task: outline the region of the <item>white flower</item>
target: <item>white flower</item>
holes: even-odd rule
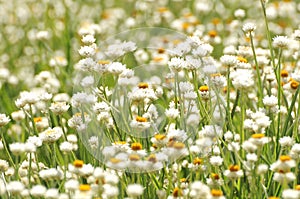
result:
[[[49,31],[44,30],[42,31],[38,31],[36,35],[36,38],[39,40],[46,40],[50,39],[51,35]]]
[[[235,17],[240,18],[244,18],[246,14],[245,10],[241,9],[237,9],[236,11],[235,9],[234,15]]]
[[[291,157],[290,156],[282,155],[281,157],[280,155],[279,161],[278,159],[275,163],[271,164],[270,169],[271,170],[276,172],[285,173],[290,171],[290,169],[296,166],[296,164],[295,160],[291,159]]]
[[[287,189],[283,190],[282,194],[282,198],[285,199],[299,199],[300,197],[300,192],[299,190],[291,189]]]
[[[294,39],[299,41],[300,39],[300,29],[296,29],[298,30],[295,30],[293,34],[292,35],[292,36]]]
[[[247,69],[238,69],[234,71],[230,75],[232,79],[232,83],[235,88],[240,89],[246,89],[251,87],[254,86],[254,81],[252,71]]]
[[[252,32],[256,29],[256,25],[253,23],[246,23],[245,25],[244,23],[242,30],[246,33]]]
[[[256,162],[258,159],[257,155],[254,153],[248,153],[246,156],[247,161],[252,162]]]
[[[300,144],[298,143],[297,143],[293,145],[290,151],[290,154],[292,158],[298,160],[300,157]]]
[[[89,87],[90,87],[94,84],[94,80],[93,76],[87,76],[85,77],[81,80],[80,85],[86,88]]]
[[[10,122],[9,116],[8,118],[5,114],[0,114],[0,127],[4,126]]]
[[[139,184],[129,184],[127,187],[126,191],[128,195],[128,196],[133,197],[133,198],[138,197],[142,195],[144,190],[144,187]]]
[[[179,112],[178,109],[173,108],[169,108],[168,110],[167,108],[165,112],[166,116],[167,117],[171,119],[175,119],[179,116]]]
[[[277,36],[273,38],[273,46],[276,48],[287,48],[290,42],[289,38],[286,36]]]
[[[282,184],[284,183],[288,183],[294,181],[296,178],[295,174],[291,172],[283,173],[275,172],[273,178],[273,180],[278,182]]]
[[[119,181],[118,175],[117,177],[115,174],[109,173],[106,175],[105,176],[104,180],[107,184],[116,185],[117,185]]]
[[[116,198],[118,196],[119,192],[119,191],[118,187],[107,184],[104,184],[103,186],[104,190],[104,194],[103,192],[102,196],[106,196],[108,198]]]
[[[265,106],[272,107],[277,106],[278,100],[276,96],[272,95],[270,96],[266,96],[263,98],[263,102]]]
[[[99,114],[103,112],[109,112],[111,108],[110,107],[106,102],[98,102],[96,103],[95,103],[93,107],[93,111],[97,114]]]
[[[223,132],[221,127],[217,125],[205,125],[201,131],[199,132],[199,136],[203,136],[213,138],[217,137],[221,137]]]
[[[25,145],[24,143],[14,142],[16,143],[9,144],[10,151],[15,155],[19,155],[23,153],[24,151],[25,153]]]
[[[47,190],[45,194],[45,199],[57,199],[59,197],[59,193],[58,189],[52,188],[51,188]]]
[[[264,164],[259,164],[257,167],[257,173],[258,175],[262,175],[266,173],[268,170],[268,165]]]
[[[97,97],[92,94],[88,94],[84,92],[79,92],[77,93],[76,93],[72,96],[71,103],[73,107],[78,107],[82,105],[80,104],[92,104],[96,102],[97,98]]]
[[[96,52],[94,47],[92,46],[83,46],[78,50],[80,51],[78,51],[81,56],[86,57],[90,57],[94,56]]]
[[[188,138],[186,132],[183,130],[177,129],[173,129],[169,131],[167,135],[168,139],[170,140],[183,142]]]
[[[52,168],[45,170],[41,170],[39,173],[39,175],[42,179],[47,180],[58,180],[62,179],[63,175],[62,171],[59,170],[54,168]]]
[[[190,52],[191,48],[191,46],[190,42],[186,41],[184,42],[182,42],[176,45],[176,46],[173,50],[172,48],[172,53],[177,56],[181,56],[189,52]]]
[[[59,147],[60,149],[63,153],[67,153],[73,151],[73,144],[69,142],[65,141],[66,142],[62,142]]]
[[[210,162],[213,166],[221,166],[223,162],[223,158],[222,158],[219,156],[212,156],[212,158],[211,156],[209,160]]]
[[[231,131],[227,131],[224,135],[225,141],[227,141],[227,142],[232,140],[233,139],[233,135]]]
[[[135,43],[130,41],[129,42],[125,42],[121,43],[120,41],[117,41],[117,43],[109,45],[106,52],[104,53],[108,56],[112,58],[118,58],[124,55],[125,53],[134,51],[137,48]]]
[[[235,166],[230,166],[230,168],[229,169],[224,171],[224,176],[228,177],[230,179],[235,179],[239,178],[243,176],[243,171],[239,169],[237,165],[233,165]]]
[[[178,72],[185,68],[186,68],[187,64],[185,60],[183,58],[177,57],[173,57],[168,63],[168,67],[169,65],[170,70]]]
[[[91,136],[88,141],[89,145],[92,149],[97,149],[99,142],[99,138],[96,136]]]
[[[81,40],[83,43],[88,45],[94,43],[96,40],[93,35],[89,34],[87,35],[83,35],[82,39]]]
[[[5,160],[0,159],[0,172],[4,172],[8,170],[9,166],[8,162]]]
[[[23,191],[25,187],[23,183],[19,181],[10,181],[7,185],[7,191],[13,195],[16,195],[21,193],[21,191]]]
[[[50,128],[46,130],[39,134],[39,137],[44,141],[42,142],[49,143],[53,143],[59,139],[63,134],[62,128],[60,127],[55,127],[52,129]]]
[[[203,57],[207,56],[212,53],[213,49],[213,47],[209,44],[205,44],[207,43],[203,44],[202,44],[197,47],[197,48],[192,50],[192,54],[197,57]]]
[[[294,142],[293,138],[288,136],[283,136],[285,137],[281,137],[279,140],[279,144],[280,142],[281,147],[289,147],[293,145],[294,143]]]
[[[121,74],[126,68],[126,65],[123,64],[119,62],[113,62],[109,64],[108,64],[107,68],[108,72],[112,74],[117,75]]]
[[[75,67],[77,70],[86,71],[92,71],[97,65],[97,64],[92,58],[88,57],[87,58],[81,59],[75,66]]]
[[[236,56],[230,55],[222,55],[224,56],[220,57],[220,60],[222,64],[228,67],[231,67],[236,65],[237,64],[237,60]]]
[[[70,106],[71,105],[69,105],[65,102],[55,102],[51,103],[51,104],[49,108],[54,114],[56,114],[60,115],[68,111],[68,110]]]
[[[210,198],[210,188],[206,185],[200,181],[194,181],[190,186],[190,190],[189,195],[191,198],[195,198],[195,199],[199,198],[203,199],[208,198]]]
[[[79,187],[79,182],[78,181],[74,179],[69,179],[71,180],[66,181],[65,185],[64,185],[66,190],[70,191],[74,191],[78,189]]]
[[[12,119],[16,121],[20,121],[26,118],[25,117],[24,111],[20,110],[18,111],[12,112],[11,115]]]
[[[30,194],[35,197],[44,197],[44,193],[45,194],[47,190],[45,186],[41,185],[36,185],[32,187],[30,191]]]

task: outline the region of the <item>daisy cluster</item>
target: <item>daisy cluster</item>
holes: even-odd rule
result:
[[[143,198],[174,199],[275,198],[300,199],[300,140],[299,136],[300,126],[300,53],[300,3],[291,0],[223,1],[196,0],[192,1],[178,0],[101,1],[47,0],[16,0],[0,2],[0,92],[0,198],[88,199]]]

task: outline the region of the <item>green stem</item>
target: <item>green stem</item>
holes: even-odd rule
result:
[[[3,134],[3,132],[0,133],[1,135],[1,137],[4,149],[8,157],[10,162],[14,169],[16,169],[16,167],[9,151],[4,137]]]
[[[227,121],[228,119],[227,123],[228,121],[227,129],[229,130],[233,130],[232,127],[231,115],[230,102],[230,87],[231,89],[230,84],[230,68],[231,67],[227,66],[227,93],[226,91],[227,99]]]
[[[257,73],[258,85],[258,107],[262,107],[263,105],[262,99],[263,93],[263,89],[261,81],[260,72],[258,63],[255,50],[253,39],[253,37],[250,31],[250,36],[251,46],[252,50],[255,63],[256,73]]]
[[[269,28],[268,21],[266,13],[265,3],[264,0],[260,0],[263,12],[264,19],[265,23],[268,42],[268,46],[270,50],[271,58],[271,60],[273,68],[275,68],[275,60],[273,48],[272,43],[271,36]]]

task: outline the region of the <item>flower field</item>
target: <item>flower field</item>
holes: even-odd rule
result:
[[[224,199],[300,199],[300,85],[300,3],[296,0],[158,0],[13,0],[0,2],[0,141],[0,198],[33,199]]]

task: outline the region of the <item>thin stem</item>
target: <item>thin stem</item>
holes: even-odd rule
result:
[[[272,43],[271,36],[269,28],[268,21],[266,13],[265,2],[264,0],[259,1],[261,2],[261,6],[262,6],[263,13],[266,29],[267,31],[266,32],[267,34],[268,44],[270,51],[271,56],[271,60],[273,68],[275,68],[275,60],[273,48]]]
[[[258,85],[258,107],[262,107],[263,105],[262,99],[263,93],[263,89],[261,81],[260,72],[258,63],[255,50],[253,39],[253,37],[250,31],[250,36],[251,46],[252,50],[255,63],[256,73],[257,73]]]
[[[227,126],[228,130],[232,130],[231,112],[230,103],[230,88],[231,90],[230,83],[230,68],[231,67],[227,66],[227,92],[226,90],[227,98],[227,119],[228,124]]]

